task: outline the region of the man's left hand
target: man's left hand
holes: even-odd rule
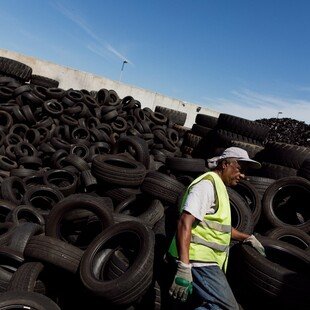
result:
[[[244,240],[243,243],[248,243],[259,252],[259,253],[265,257],[266,257],[265,250],[263,246],[259,240],[258,242],[258,239],[253,235],[251,235],[251,236]]]

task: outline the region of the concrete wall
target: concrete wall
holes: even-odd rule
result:
[[[148,107],[154,110],[157,105],[163,106],[168,108],[173,109],[187,113],[187,117],[185,125],[190,128],[195,121],[195,118],[198,113],[205,114],[218,117],[219,112],[202,107],[198,105],[165,96],[161,94],[126,84],[103,77],[94,75],[90,73],[77,70],[45,61],[39,59],[3,49],[0,49],[0,56],[10,58],[26,64],[33,69],[33,74],[41,75],[60,81],[59,87],[66,89],[72,88],[77,89],[98,90],[102,88],[111,89],[115,90],[118,94],[120,98],[130,95],[141,102],[142,107]],[[197,108],[202,108],[198,111],[197,113]]]

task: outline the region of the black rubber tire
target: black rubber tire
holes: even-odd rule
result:
[[[310,249],[310,237],[308,234],[301,230],[293,227],[278,227],[267,231],[265,235],[270,238],[282,241],[291,244],[300,248],[304,250],[306,250]]]
[[[257,176],[249,175],[250,176],[246,176],[246,180],[248,181],[255,187],[259,194],[261,200],[266,190],[275,180],[270,178],[261,177]]]
[[[30,79],[30,84],[41,86],[47,88],[58,88],[59,84],[59,81],[40,75],[35,75],[33,73]]]
[[[129,197],[120,203],[115,207],[115,213],[119,213],[133,216],[138,218],[146,225],[151,228],[155,225],[157,221],[161,219],[164,215],[164,207],[159,199],[150,200],[144,195],[135,195],[130,197]]]
[[[304,160],[301,166],[298,170],[297,175],[301,177],[303,177],[310,181],[310,158],[308,158]]]
[[[304,161],[308,158],[310,158],[310,147],[298,146],[296,145],[277,142],[270,142],[265,145],[264,152],[261,152],[258,158],[261,161],[269,162],[275,164],[284,166],[295,169],[299,169]]]
[[[71,165],[75,167],[80,171],[83,172],[81,171],[89,170],[90,168],[89,164],[83,159],[77,155],[75,154],[71,154],[67,156],[66,156],[64,160],[64,163]]]
[[[96,220],[100,222],[101,231],[109,227],[114,223],[112,213],[110,209],[111,199],[106,197],[101,199],[87,194],[74,194],[64,199],[58,203],[54,205],[54,206],[49,214],[48,219],[46,225],[46,235],[68,242],[62,235],[61,230],[61,222],[65,219],[65,214],[71,211],[76,209],[80,209],[90,211],[96,216]],[[81,232],[83,229],[81,226]]]
[[[231,146],[233,140],[234,141],[240,141],[240,142],[262,146],[262,141],[257,140],[253,138],[250,136],[246,136],[240,133],[236,133],[228,130],[221,129],[217,129],[215,132],[211,132],[215,134],[214,135],[212,142],[217,144],[221,146],[225,146],[226,147]]]
[[[0,74],[15,78],[21,81],[29,81],[30,78],[32,73],[32,68],[28,66],[27,65],[15,60],[3,57],[0,57]]]
[[[150,158],[148,146],[144,139],[140,138],[141,137],[129,136],[122,136],[124,137],[120,137],[116,144],[113,147],[113,152],[111,152],[115,154],[122,153],[128,151],[136,160],[140,162],[144,165],[146,169],[149,169],[150,162]]]
[[[24,309],[47,310],[61,310],[61,308],[53,301],[49,298],[44,295],[34,292],[11,291],[0,294],[0,309]]]
[[[111,184],[115,184],[126,187],[127,186],[139,186],[143,181],[145,177],[146,173],[146,169],[144,165],[136,160],[132,160],[124,156],[120,155],[97,155],[93,160],[91,169],[92,173],[96,178],[100,180]]]
[[[115,305],[123,305],[132,303],[145,293],[148,288],[151,284],[153,272],[154,246],[154,234],[143,225],[136,222],[123,222],[112,226],[104,231],[94,239],[85,252],[82,258],[80,268],[80,275],[82,283],[92,292],[96,295],[103,297],[108,303]],[[123,275],[114,280],[106,280],[99,277],[95,277],[93,270],[93,262],[96,254],[107,246],[110,248],[114,246],[114,250],[119,249],[128,249],[133,246],[130,240],[134,240],[135,245],[134,257],[131,258],[132,263]],[[102,265],[101,269],[105,268]]]
[[[258,237],[265,249],[267,257],[261,255],[253,248],[249,245],[242,245],[241,250],[242,256],[240,260],[242,265],[239,277],[239,281],[243,281],[247,291],[252,289],[257,294],[263,298],[267,296],[274,299],[280,304],[289,305],[293,308],[300,309],[307,309],[310,303],[310,297],[309,292],[310,282],[309,271],[310,257],[302,250],[281,241],[265,237]]]
[[[301,177],[288,177],[277,180],[268,187],[263,197],[262,203],[264,215],[270,224],[274,227],[288,227],[292,226],[300,229],[308,233],[310,232],[310,215],[309,208],[306,202],[310,200],[310,181],[307,180]]]
[[[25,222],[26,223],[22,223],[15,227],[8,241],[7,246],[11,249],[16,251],[20,253],[23,255],[24,250],[30,238],[34,235],[38,234],[43,233],[43,227],[33,223],[29,223]]]
[[[83,251],[76,247],[60,240],[48,236],[40,235],[36,236],[32,236],[28,242],[24,252],[25,257],[39,260],[43,262],[49,263],[72,273],[77,273],[83,253]]]
[[[116,204],[117,204],[128,198],[128,197],[132,195],[136,195],[141,194],[141,190],[138,188],[130,188],[120,187],[116,186],[108,189],[104,191],[104,196],[111,197]]]
[[[277,180],[282,178],[296,176],[298,170],[296,169],[280,165],[267,162],[261,162],[261,166],[262,166],[260,169],[256,170],[256,175]],[[250,173],[253,174],[255,173],[254,170],[250,170]]]
[[[231,209],[231,217],[232,227],[233,227],[239,231],[240,231],[247,234],[252,234],[254,229],[254,223],[252,213],[250,209],[241,195],[240,195],[231,188],[227,188],[227,189],[229,196],[230,203]]]
[[[167,117],[172,123],[182,126],[184,126],[187,117],[187,113],[179,111],[172,109],[167,108],[162,106],[156,106],[154,111],[157,112],[161,113]]]
[[[5,179],[4,179],[2,183],[1,184],[1,190],[2,198],[18,205],[21,204],[24,195],[26,191],[26,187],[22,179],[21,179],[17,177],[9,177]]]
[[[204,114],[197,114],[195,119],[195,123],[198,125],[203,126],[209,128],[215,128],[217,124],[218,120],[218,118],[216,117]]]
[[[6,220],[9,221],[13,222],[15,225],[19,225],[25,221],[31,223],[37,224],[43,227],[45,226],[45,221],[42,215],[33,207],[29,205],[19,205],[14,208],[7,216]]]
[[[27,205],[30,205],[39,210],[46,211],[47,211],[51,210],[53,206],[64,198],[63,194],[58,190],[54,188],[52,188],[48,186],[31,186],[26,192],[23,198],[23,203]]]
[[[5,171],[9,171],[18,167],[17,163],[9,158],[5,156],[0,155],[0,169]]]
[[[7,291],[7,288],[13,273],[9,271],[4,268],[0,267],[0,294]]]
[[[211,128],[205,127],[201,125],[195,124],[193,124],[192,127],[191,132],[196,135],[203,137],[207,137],[213,129]]]
[[[17,269],[12,276],[9,282],[7,287],[7,291],[18,291],[33,292],[39,290],[44,290],[44,285],[41,281],[37,281],[39,274],[44,270],[44,265],[40,262],[26,262]]]
[[[7,243],[12,234],[14,229],[16,225],[17,224],[15,224],[11,222],[3,222],[5,223],[0,223],[0,228],[1,232],[0,237],[0,246],[5,246]]]
[[[204,159],[196,158],[185,158],[171,157],[167,157],[166,159],[166,163],[167,167],[173,171],[189,172],[202,173],[206,172],[206,164]]]
[[[162,201],[170,203],[174,205],[177,205],[179,201],[181,196],[185,190],[185,186],[180,182],[176,180],[169,176],[157,171],[150,171],[146,176],[141,186],[141,190]]]
[[[239,193],[245,201],[250,209],[252,213],[253,217],[254,226],[257,224],[261,215],[262,207],[261,203],[261,199],[258,192],[254,186],[248,181],[244,180],[241,180],[237,185],[232,188],[234,190]]]
[[[64,197],[66,197],[76,192],[78,182],[78,178],[76,174],[67,170],[63,169],[52,169],[44,173],[43,178],[44,184],[48,186],[53,187],[57,189],[62,193]]]
[[[232,115],[221,113],[218,119],[217,126],[218,128],[233,132],[259,141],[264,141],[270,129],[269,127],[260,123]]]

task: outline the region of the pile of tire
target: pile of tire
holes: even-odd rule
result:
[[[294,307],[301,309],[307,309],[310,303],[307,289],[310,283],[309,278],[310,248],[310,214],[306,203],[310,198],[310,151],[308,147],[280,142],[270,141],[270,128],[264,124],[240,118],[232,115],[220,114],[218,118],[209,115],[197,114],[194,125],[186,132],[181,148],[184,154],[189,154],[195,158],[210,158],[218,155],[227,147],[236,146],[247,150],[250,157],[261,162],[262,168],[258,170],[250,170],[246,179],[233,188],[228,188],[231,205],[232,217],[232,224],[243,232],[257,234],[266,249],[267,257],[262,257],[254,250],[248,246],[232,243],[228,274],[231,285],[238,299],[246,309],[255,309],[281,307],[281,309],[290,309]]]
[[[171,281],[164,257],[175,232],[181,198],[187,186],[199,175],[207,171],[206,162],[207,154],[215,156],[221,148],[232,145],[247,147],[262,140],[266,130],[263,126],[253,137],[249,121],[242,121],[242,127],[231,115],[220,116],[218,120],[202,114],[196,118],[196,126],[190,129],[184,126],[186,114],[158,106],[154,112],[129,95],[121,99],[115,91],[102,88],[97,91],[62,89],[57,81],[43,76],[33,75],[30,66],[0,56],[0,307],[9,307],[15,305],[40,309],[168,309],[170,305],[167,289]],[[277,305],[286,302],[291,305],[292,296],[297,296],[300,308],[309,301],[305,291],[308,285],[306,262],[309,257],[309,212],[303,202],[310,198],[308,153],[303,149],[301,156],[291,156],[298,176],[270,178],[254,174],[233,189],[228,188],[232,209],[232,225],[239,230],[250,234],[256,232],[266,235],[263,242],[267,249],[267,257],[263,260],[246,245],[232,244],[233,254],[230,266],[234,266],[234,257],[241,256],[243,282],[252,287],[254,296],[263,296]],[[208,143],[206,149],[194,146],[195,135]],[[237,293],[243,291],[235,282],[236,278],[232,272],[231,283]],[[292,260],[290,265],[278,258],[285,254]],[[284,294],[290,287],[290,278],[295,287],[290,294]],[[271,295],[265,288],[270,283],[274,288]],[[240,293],[240,298],[246,306],[248,302]],[[265,277],[258,283],[257,276],[261,274]],[[215,135],[223,135],[221,140],[214,139]],[[241,140],[250,134],[252,140]],[[233,269],[235,271],[241,265],[239,261]],[[289,165],[283,158],[280,165]],[[252,310],[256,302],[248,304]]]
[[[271,118],[267,119],[266,118],[262,119],[259,119],[255,121],[268,126],[270,130],[267,136],[267,140],[270,142],[279,142],[296,145],[310,147],[310,124],[306,124],[305,122],[300,121],[289,118]]]

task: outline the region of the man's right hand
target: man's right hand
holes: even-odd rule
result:
[[[178,261],[177,271],[170,289],[169,292],[170,296],[176,300],[183,302],[185,302],[190,294],[192,293],[192,284],[193,278],[192,280],[191,266],[190,264],[186,264],[180,261]]]

